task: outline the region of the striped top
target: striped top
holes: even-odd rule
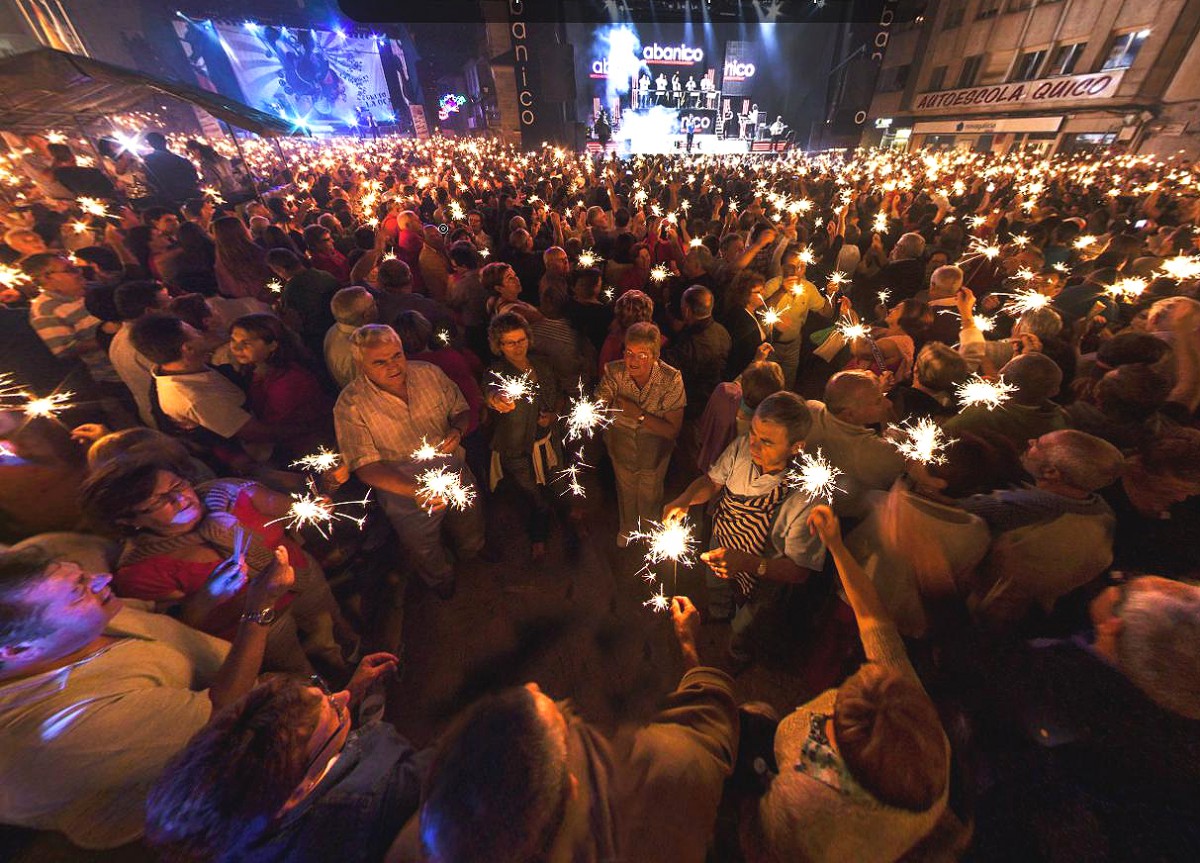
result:
[[[109,362],[106,352],[98,340],[102,322],[87,311],[83,298],[66,297],[43,291],[33,298],[30,305],[30,324],[54,355],[61,358],[77,358],[83,361],[94,381],[121,382],[119,377]]]
[[[452,419],[470,408],[459,389],[441,369],[429,363],[409,360],[407,367],[408,401],[383,390],[363,374],[355,378],[343,389],[333,410],[338,444],[347,467],[353,471],[380,461],[403,464],[412,462],[411,454],[425,441],[436,445],[450,432]],[[461,449],[453,461],[461,461]],[[430,463],[440,467],[445,461]]]

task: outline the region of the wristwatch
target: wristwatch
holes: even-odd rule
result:
[[[240,622],[245,623],[255,623],[264,626],[270,626],[276,619],[277,615],[274,607],[269,607],[256,611],[248,611],[242,614],[240,618]]]
[[[646,417],[646,413],[643,411],[637,416],[637,425],[640,427],[643,423]]]
[[[756,571],[757,577],[762,578],[766,576],[768,565],[768,560],[765,558],[761,558]]]

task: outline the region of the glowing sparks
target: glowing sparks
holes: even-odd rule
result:
[[[982,227],[987,224],[987,217],[980,215],[974,215],[966,218],[965,221],[973,231]]]
[[[75,200],[82,211],[86,214],[100,218],[108,218],[110,214],[105,203],[95,198],[85,197],[80,197]]]
[[[853,341],[857,339],[865,338],[869,338],[869,329],[864,325],[846,318],[843,318],[835,325],[838,331],[846,341]]]
[[[478,249],[478,253],[481,258],[486,259],[490,257],[491,253],[489,249],[485,247],[481,247],[483,248]]]
[[[1027,282],[1036,278],[1036,273],[1031,269],[1027,267],[1022,267],[1016,272],[1015,277]]]
[[[787,473],[785,479],[789,486],[798,489],[812,500],[824,499],[828,503],[832,503],[835,492],[845,492],[836,483],[843,472],[822,456],[819,447],[815,453],[802,452]]]
[[[76,234],[83,234],[90,230],[90,226],[86,222],[80,221],[75,221],[70,224]]]
[[[202,194],[210,199],[213,203],[218,205],[226,203],[226,201],[220,193],[212,186],[206,186],[201,188]]]
[[[70,400],[73,396],[73,392],[63,392],[44,397],[38,397],[28,393],[21,393],[27,399],[22,408],[25,415],[30,418],[42,418],[51,419],[56,418],[59,413],[72,407]]]
[[[787,305],[779,307],[765,306],[757,311],[757,315],[763,327],[770,328],[779,324],[783,318],[782,314]]]
[[[880,290],[877,294],[879,304],[886,306],[888,301],[890,297],[890,291],[886,289]]]
[[[1002,311],[1014,316],[1019,316],[1031,311],[1047,307],[1050,303],[1050,297],[1031,289],[1008,295],[1012,298],[1003,306]]]
[[[580,473],[592,467],[578,459],[575,463],[556,473],[552,482],[566,480],[565,492],[578,497],[586,497],[586,490],[580,479]]]
[[[1097,237],[1092,235],[1081,235],[1074,240],[1073,247],[1076,249],[1081,251],[1089,248],[1095,245],[1098,241]]]
[[[967,259],[977,256],[981,256],[989,260],[995,260],[1001,253],[1001,247],[997,245],[987,243],[974,237],[969,244],[969,250],[971,254],[967,256]]]
[[[435,445],[428,442],[427,438],[422,437],[421,445],[410,454],[410,458],[415,461],[430,461],[444,456]]]
[[[669,278],[671,274],[669,268],[663,264],[657,264],[650,271],[649,276],[651,280],[657,283],[661,283]]]
[[[1018,248],[1023,248],[1029,244],[1030,238],[1026,235],[1021,234],[1010,237],[1009,242]]]
[[[923,464],[941,464],[947,461],[943,451],[955,440],[948,440],[940,426],[929,417],[921,417],[915,423],[910,422],[889,426],[889,431],[897,436],[887,438],[907,460],[919,462]]]
[[[310,476],[305,493],[292,493],[293,501],[286,515],[266,524],[284,523],[289,530],[299,530],[307,526],[315,527],[321,536],[328,539],[330,535],[329,531],[337,520],[344,520],[352,522],[362,529],[367,517],[366,513],[356,516],[337,511],[342,506],[366,506],[370,501],[370,491],[360,500],[344,502],[335,502],[318,492],[314,481]]]
[[[612,302],[615,297],[615,289],[611,286],[603,290],[602,294],[606,302]]]
[[[451,335],[449,331],[445,329],[442,329],[437,332],[436,337],[441,344],[448,347],[451,343]]]
[[[1178,281],[1182,281],[1200,278],[1200,256],[1178,255],[1164,260],[1159,271],[1160,275]]]
[[[640,521],[637,529],[630,532],[628,540],[647,542],[647,551],[645,556],[646,568],[667,561],[688,566],[695,562],[695,553],[697,542],[691,525],[686,518],[666,523],[647,522],[648,529],[643,529]]]
[[[689,242],[689,248],[696,248],[703,247],[704,244],[702,239],[698,237],[693,237]]]
[[[805,248],[798,253],[798,260],[805,265],[813,265],[816,261],[815,255],[811,249]]]
[[[661,584],[657,593],[652,594],[650,598],[643,602],[643,607],[651,608],[655,613],[668,611],[670,607],[670,598],[665,595]]]
[[[985,315],[976,314],[973,317],[974,326],[980,331],[985,333],[994,330],[995,324],[994,319]]]
[[[601,258],[593,252],[589,250],[582,250],[577,259],[577,266],[581,268],[590,268],[594,267],[600,262]]]
[[[0,263],[0,287],[7,288],[15,288],[30,283],[31,279],[23,270],[4,264]]]
[[[450,216],[453,221],[462,221],[465,217],[465,212],[461,204],[457,201],[451,201],[449,207]]]
[[[828,286],[839,288],[849,280],[849,276],[845,273],[841,271],[835,271],[828,276]]]
[[[957,387],[956,395],[961,408],[965,408],[980,405],[992,410],[1008,401],[1018,388],[1004,381],[1002,377],[994,382],[986,379],[976,374]]]
[[[490,373],[493,379],[493,385],[504,399],[511,402],[515,402],[522,399],[532,403],[535,398],[536,384],[533,380],[530,371],[526,370],[520,376],[508,375],[494,371]]]
[[[1105,289],[1105,293],[1117,300],[1132,301],[1140,298],[1148,286],[1148,281],[1142,278],[1132,277],[1126,277],[1119,280]]]
[[[322,473],[332,470],[337,467],[340,461],[339,453],[329,450],[321,445],[316,453],[306,455],[294,462],[289,466]]]
[[[267,283],[266,287],[269,292],[276,295],[281,295],[283,290],[283,284],[277,279],[273,279]]]
[[[579,397],[571,401],[567,414],[561,418],[565,423],[565,438],[567,442],[578,439],[590,439],[593,434],[611,424],[613,410],[600,401],[587,398],[580,383]]]
[[[418,502],[431,515],[437,502],[444,502],[446,506],[461,511],[468,509],[474,502],[477,492],[472,484],[464,484],[461,471],[454,471],[447,467],[439,467],[419,473],[416,477],[417,489],[416,494]]]
[[[886,233],[888,229],[888,219],[887,214],[883,212],[879,212],[875,216],[873,220],[872,230],[876,233]]]

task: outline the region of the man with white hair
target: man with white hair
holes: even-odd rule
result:
[[[887,289],[891,292],[891,302],[897,302],[914,297],[925,285],[925,271],[923,259],[926,243],[924,238],[920,233],[910,232],[902,235],[890,252],[888,262],[868,280],[868,287],[872,296],[879,291]]]
[[[379,314],[377,303],[369,290],[361,286],[352,286],[341,289],[334,294],[330,303],[335,322],[326,332],[323,353],[328,371],[339,388],[343,388],[357,375],[358,369],[352,350],[351,338],[358,327],[377,322]]]
[[[422,362],[407,362],[399,335],[388,325],[368,324],[357,329],[350,340],[360,373],[344,387],[333,411],[339,448],[347,467],[374,490],[421,579],[442,599],[449,600],[456,591],[455,573],[440,539],[443,523],[453,536],[461,558],[476,556],[484,546],[483,518],[477,504],[451,510],[447,498],[422,490],[418,475],[429,469],[442,469],[459,475],[462,487],[474,487],[474,478],[465,462],[461,442],[471,423],[469,406],[458,387],[437,366]],[[432,459],[417,460],[414,453],[428,443],[437,453]]]
[[[1008,629],[1024,621],[1036,607],[1048,615],[1059,598],[1097,578],[1111,564],[1115,519],[1110,508],[1097,492],[1115,482],[1122,472],[1123,458],[1119,450],[1107,441],[1073,429],[1051,432],[1031,441],[1021,460],[1026,471],[1034,477],[1034,485],[1018,489],[1007,489],[963,499],[958,505],[987,521],[994,537],[991,550],[973,578],[968,605],[975,617],[994,631]]]

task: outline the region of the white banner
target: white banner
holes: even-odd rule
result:
[[[960,112],[1025,109],[1053,102],[1104,99],[1113,97],[1124,75],[1124,69],[1098,73],[1051,78],[926,93],[918,95],[912,109],[914,113],[952,110]]]

